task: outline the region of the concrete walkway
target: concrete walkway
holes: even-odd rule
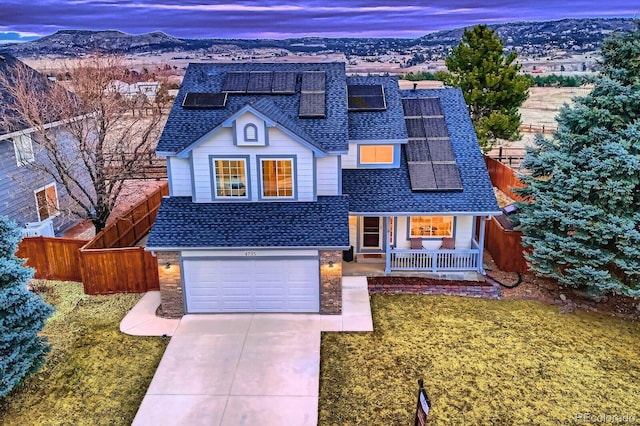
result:
[[[317,425],[320,358],[320,331],[373,331],[366,277],[343,277],[343,315],[323,316],[315,314],[233,314],[187,315],[180,320],[168,320],[155,317],[155,310],[160,302],[157,292],[148,292],[121,323],[121,331],[135,335],[173,335],[133,423],[137,426],[150,425]]]

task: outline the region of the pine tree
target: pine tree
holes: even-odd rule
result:
[[[449,72],[439,74],[446,84],[461,88],[473,122],[480,145],[484,152],[488,152],[498,139],[515,140],[520,139],[519,127],[521,123],[518,109],[527,98],[530,81],[525,75],[519,74],[520,66],[516,63],[517,53],[513,51],[504,55],[504,45],[497,33],[484,25],[479,25],[465,31],[460,43],[445,60]]]
[[[20,238],[20,232],[13,223],[4,217],[0,217],[0,398],[4,397],[29,374],[37,370],[43,363],[49,348],[45,338],[37,336],[44,326],[46,319],[53,313],[53,308],[27,289],[26,284],[33,274],[32,270],[22,266],[23,260],[16,258],[15,254]]]
[[[526,255],[533,270],[550,277],[557,278],[560,284],[578,288],[584,288],[595,294],[613,293],[640,297],[640,65],[640,31],[621,34],[615,34],[603,44],[603,67],[591,93],[584,97],[574,99],[574,107],[564,106],[557,120],[559,128],[550,140],[539,135],[533,148],[529,149],[523,165],[530,173],[520,176],[528,186],[521,193],[529,196],[532,202],[522,204],[519,218],[524,235],[522,244],[530,248],[530,253]]]

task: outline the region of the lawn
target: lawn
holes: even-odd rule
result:
[[[417,400],[418,378],[424,378],[426,389],[432,402],[428,425],[515,425],[584,424],[579,416],[624,416],[640,423],[640,324],[577,310],[571,314],[561,314],[557,306],[519,300],[499,301],[440,296],[405,295],[373,295],[371,302],[375,332],[369,333],[324,333],[322,337],[319,418],[319,425],[412,425]]]
[[[43,332],[53,347],[45,364],[40,371],[26,380],[0,403],[0,425],[127,425],[131,424],[168,342],[163,338],[137,337],[125,335],[119,331],[119,322],[141,297],[140,295],[122,294],[103,296],[85,296],[79,283],[53,281],[37,281],[37,291],[42,294],[46,301],[56,307],[56,312],[48,321]]]

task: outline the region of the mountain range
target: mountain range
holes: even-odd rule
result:
[[[159,31],[138,35],[128,34],[118,31],[63,30],[33,41],[1,45],[0,49],[24,58],[48,55],[58,57],[76,57],[97,52],[116,54],[159,54],[171,52],[192,53],[196,54],[217,51],[227,48],[246,49],[274,48],[296,53],[333,52],[356,56],[374,56],[384,54],[421,54],[427,61],[443,58],[459,41],[465,28],[458,29],[434,32],[418,38],[360,38],[355,35],[351,38],[332,38],[310,37],[279,40],[259,39],[196,39],[176,38]],[[515,49],[523,56],[549,55],[557,51],[577,53],[597,51],[603,39],[614,31],[632,30],[637,27],[633,20],[620,18],[606,19],[567,19],[555,21],[531,22],[520,22],[490,25],[504,40],[506,49]]]

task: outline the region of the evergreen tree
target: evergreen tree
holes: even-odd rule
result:
[[[37,336],[44,326],[46,319],[53,313],[53,308],[27,289],[26,284],[33,274],[32,270],[22,266],[23,260],[16,258],[15,254],[20,238],[20,232],[13,223],[4,217],[0,217],[0,398],[4,397],[25,377],[39,368],[45,360],[45,356],[49,349],[45,338]]]
[[[588,96],[577,98],[573,107],[563,106],[558,119],[559,129],[550,140],[538,135],[535,147],[529,149],[523,165],[530,173],[520,177],[529,186],[520,192],[531,198],[531,204],[523,203],[519,218],[524,235],[522,244],[531,249],[526,256],[535,272],[558,279],[561,284],[577,288],[585,288],[596,294],[612,293],[640,297],[640,76],[638,63],[640,56],[640,31],[622,34],[614,34],[603,45],[602,57],[604,62],[601,74],[595,81],[593,90]]]
[[[515,140],[520,139],[519,127],[521,123],[518,109],[527,98],[530,81],[526,76],[519,74],[520,66],[515,62],[518,53],[512,52],[505,55],[503,42],[496,32],[483,25],[479,25],[465,31],[460,43],[445,60],[449,72],[440,76],[446,84],[461,88],[473,122],[480,145],[484,152],[488,152],[498,139]]]

